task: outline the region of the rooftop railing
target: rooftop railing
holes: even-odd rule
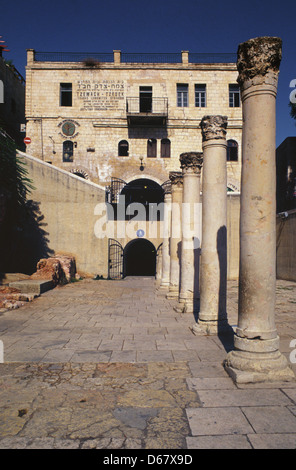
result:
[[[140,63],[151,64],[155,63],[172,64],[189,64],[220,63],[236,63],[237,57],[235,53],[191,53],[187,51],[184,51],[180,53],[126,53],[119,51],[113,51],[113,53],[79,52],[44,52],[34,51],[34,61],[39,62],[72,62],[76,63],[83,62],[87,66],[96,66],[102,63],[115,63],[119,64],[134,63]]]

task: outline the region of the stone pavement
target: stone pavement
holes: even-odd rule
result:
[[[0,366],[0,448],[53,449],[71,448],[132,449],[296,448],[296,382],[236,385],[225,372],[222,363],[227,353],[232,347],[232,336],[194,336],[190,328],[194,322],[193,314],[175,312],[176,301],[169,301],[154,279],[138,277],[115,281],[87,279],[48,291],[40,297],[16,310],[0,312],[0,338],[4,346],[4,361]],[[291,343],[296,337],[296,282],[277,281],[276,321],[281,340],[281,350],[288,358],[293,357]],[[228,281],[228,322],[234,327],[237,320],[237,281]],[[296,364],[289,363],[296,373]]]

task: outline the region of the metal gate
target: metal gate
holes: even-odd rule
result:
[[[117,240],[113,239],[109,239],[108,242],[108,279],[118,280],[123,278],[123,248],[121,244]]]
[[[110,202],[113,203],[118,203],[119,201],[119,196],[122,190],[127,183],[119,178],[111,177],[111,184],[110,186],[111,198]]]

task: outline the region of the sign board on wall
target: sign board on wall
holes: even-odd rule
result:
[[[79,80],[77,83],[77,98],[82,101],[80,110],[87,110],[91,111],[102,110],[115,110],[124,106],[125,89],[124,80]]]

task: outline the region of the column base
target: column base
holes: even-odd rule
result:
[[[192,328],[192,332],[196,335],[216,335],[221,333],[225,334],[229,333],[233,334],[233,330],[226,319],[222,320],[206,321],[198,320],[198,322],[194,324]]]
[[[186,299],[188,300],[183,299],[179,299],[178,305],[174,307],[174,310],[179,313],[193,313],[197,311],[198,311],[198,304],[199,300],[198,298],[196,299]]]
[[[172,289],[170,286],[169,292],[166,294],[166,298],[170,300],[174,300],[178,299],[179,295],[179,290],[177,286],[176,289]]]
[[[162,282],[159,287],[158,289],[161,290],[168,290],[169,288],[169,282],[165,283],[166,282]]]
[[[224,368],[232,379],[239,384],[247,383],[268,382],[291,381],[295,380],[295,376],[292,370],[289,366],[286,358],[279,350],[265,353],[259,352],[235,350],[228,353],[226,360],[224,362]]]

